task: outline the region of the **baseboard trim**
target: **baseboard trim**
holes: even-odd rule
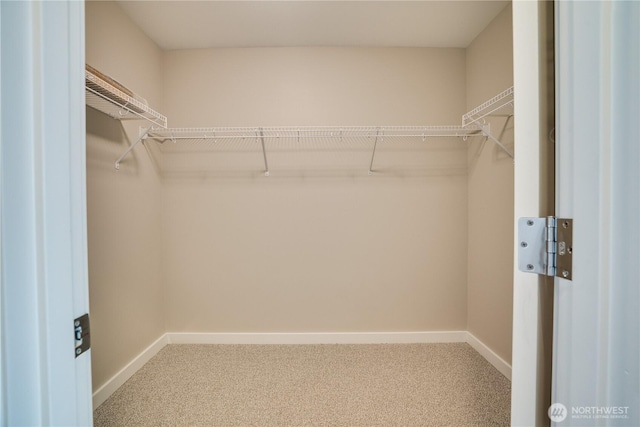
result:
[[[135,373],[164,347],[168,344],[167,334],[164,334],[138,355],[128,364],[93,393],[93,408],[96,409],[105,401]]]
[[[373,344],[396,343],[438,343],[467,342],[467,331],[439,331],[435,332],[369,332],[347,333],[167,333],[169,344]]]
[[[467,331],[467,343],[473,348],[481,355],[501,373],[508,379],[511,380],[512,370],[511,364],[509,364],[486,345],[471,333]]]
[[[101,405],[106,400],[135,373],[164,347],[168,344],[369,344],[434,343],[467,343],[473,348],[506,377],[511,381],[511,366],[474,335],[466,331],[436,331],[434,332],[369,332],[347,333],[180,333],[176,332],[164,334],[142,352],[97,390],[93,394],[93,405],[94,409]]]

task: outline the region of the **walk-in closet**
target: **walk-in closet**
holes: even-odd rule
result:
[[[509,1],[433,2],[240,2],[88,1],[85,6],[86,52],[87,211],[93,395],[96,425],[509,425],[513,300],[514,120],[512,21]]]

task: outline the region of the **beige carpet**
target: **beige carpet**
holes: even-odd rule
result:
[[[474,426],[510,425],[510,382],[466,343],[450,344],[336,345],[169,345],[162,350],[94,412],[95,426],[411,426]]]

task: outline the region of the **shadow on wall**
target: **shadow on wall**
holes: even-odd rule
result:
[[[87,134],[100,139],[107,144],[122,144],[126,138],[126,134],[121,121],[115,120],[111,118],[107,115],[88,106],[86,108],[86,128]]]
[[[90,107],[86,107],[87,159],[87,167],[104,172],[112,172],[128,176],[139,176],[139,171],[141,164],[138,156],[147,154],[157,175],[161,177],[161,154],[157,144],[142,143],[128,154],[122,161],[120,170],[116,171],[115,162],[129,147],[137,141],[140,130],[140,121],[126,122],[114,119]],[[146,153],[142,150],[144,146]]]
[[[468,170],[469,176],[473,175],[480,158],[484,150],[491,149],[491,164],[506,162],[513,163],[514,159],[512,158],[496,144],[486,138],[476,138],[470,145],[470,158]],[[492,132],[497,139],[513,152],[515,152],[514,129],[514,120],[513,115],[508,115],[503,117],[492,117],[487,120],[491,126]]]

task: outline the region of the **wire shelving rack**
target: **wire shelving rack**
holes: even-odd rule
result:
[[[125,93],[93,73],[87,70],[85,72],[85,89],[86,105],[104,113],[117,120],[147,120],[153,126],[167,128],[167,118],[139,100]]]
[[[275,141],[288,141],[299,144],[309,141],[329,140],[342,142],[369,141],[373,143],[368,175],[373,174],[373,166],[378,143],[408,140],[425,142],[429,139],[446,137],[466,139],[476,137],[483,137],[492,141],[513,159],[515,154],[497,138],[493,136],[487,118],[495,114],[513,116],[514,94],[513,87],[504,91],[463,115],[461,125],[429,126],[329,126],[301,127],[291,126],[269,127],[208,127],[168,128],[166,117],[87,70],[86,75],[86,104],[118,120],[141,119],[148,121],[150,125],[146,128],[141,128],[139,139],[126,150],[115,162],[115,168],[120,169],[120,163],[136,145],[145,140],[151,140],[163,143],[169,141],[176,143],[187,141],[227,141],[255,139],[260,145],[263,157],[265,177],[270,175],[267,146]]]

